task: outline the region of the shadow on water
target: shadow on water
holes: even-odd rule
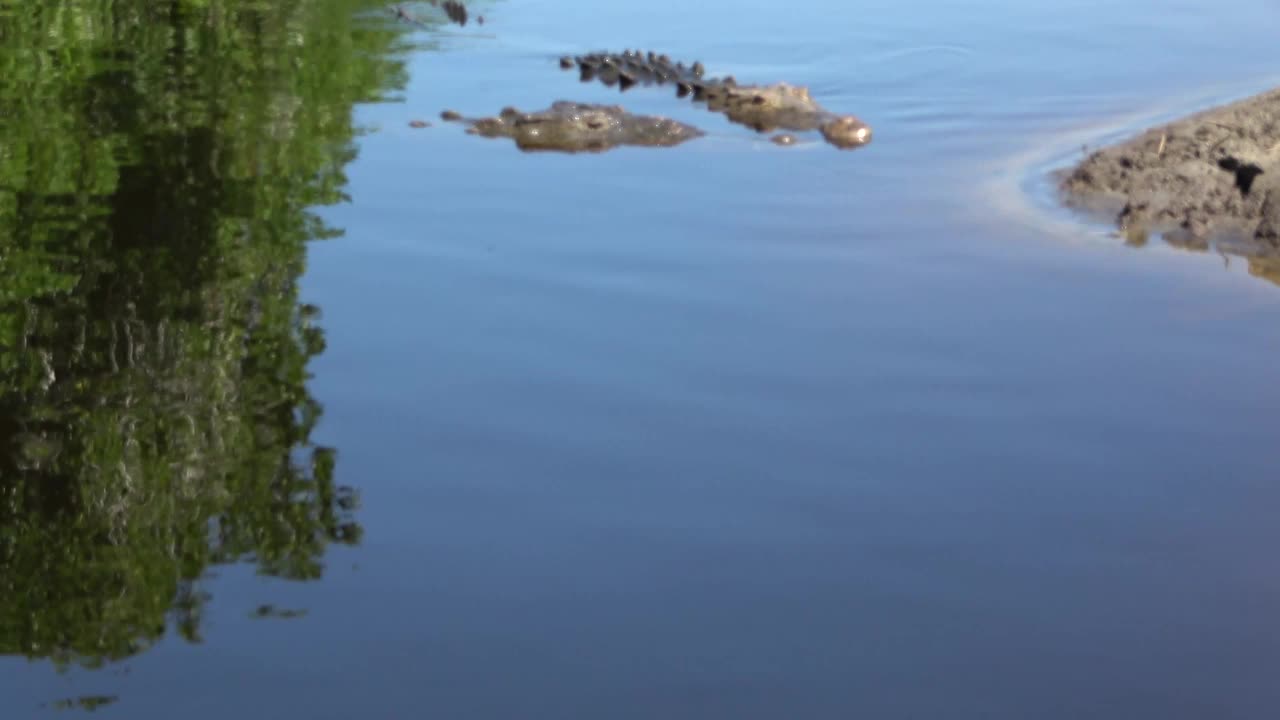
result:
[[[1074,223],[1089,223],[1108,239],[1122,242],[1126,247],[1137,250],[1163,247],[1196,255],[1217,255],[1221,260],[1224,268],[1230,269],[1234,263],[1243,263],[1248,275],[1280,287],[1280,247],[1269,241],[1256,239],[1241,232],[1220,232],[1205,236],[1198,236],[1178,228],[1161,228],[1149,230],[1141,228],[1117,228],[1122,203],[1100,204],[1097,208],[1081,203],[1072,204],[1056,187],[1068,171],[1063,168],[1038,179],[1047,201],[1062,204],[1062,209],[1053,208]]]
[[[1182,251],[1199,254],[1217,254],[1222,260],[1224,267],[1229,268],[1234,260],[1245,263],[1249,275],[1280,287],[1280,248],[1271,248],[1255,242],[1233,242],[1231,238],[1213,239],[1198,238],[1184,233],[1174,233],[1150,234],[1138,231],[1114,233],[1122,238],[1125,245],[1132,248],[1147,248],[1154,241],[1161,241],[1169,247]]]
[[[356,491],[338,483],[335,449],[311,443],[322,405],[308,392],[308,362],[325,349],[318,308],[300,302],[298,288],[308,240],[338,235],[308,210],[343,200],[344,165],[354,158],[352,108],[403,85],[403,69],[395,57],[404,30],[371,12],[381,4],[357,0],[239,1],[84,0],[76,3],[0,3],[0,206],[0,629],[0,654],[50,660],[60,667],[97,667],[141,653],[171,632],[198,643],[208,597],[199,580],[214,565],[248,560],[263,574],[294,580],[320,579],[326,547],[360,542]],[[115,699],[91,697],[57,704],[90,709]]]

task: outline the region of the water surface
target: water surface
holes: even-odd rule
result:
[[[46,717],[61,699],[114,698],[96,711],[105,717],[810,718],[1267,718],[1280,706],[1276,507],[1280,289],[1241,259],[1156,246],[1130,249],[1098,227],[1053,210],[1038,173],[1144,117],[1264,89],[1277,73],[1273,37],[1280,13],[1271,2],[818,2],[795,6],[722,0],[675,6],[531,0],[474,5],[486,24],[401,28],[369,3],[319,2],[304,29],[341,50],[291,66],[287,31],[249,44],[269,58],[243,114],[190,126],[220,128],[223,152],[201,152],[194,132],[166,146],[165,104],[121,132],[153,156],[102,149],[126,168],[186,168],[137,180],[138,188],[197,187],[137,206],[116,200],[88,214],[115,222],[91,293],[82,278],[4,299],[16,335],[2,413],[25,465],[10,464],[6,546],[0,692],[18,717]],[[744,80],[806,84],[827,108],[860,114],[877,132],[870,147],[841,153],[817,141],[787,149],[655,89],[628,92],[626,106],[699,124],[710,135],[672,150],[624,149],[596,155],[527,154],[447,125],[408,127],[449,107],[474,115],[565,100],[617,101],[617,93],[556,68],[561,53],[650,46]],[[136,326],[155,336],[136,376],[76,345],[73,318],[87,317],[92,349]],[[86,220],[67,212],[43,246],[30,216],[5,210],[27,249],[67,256]],[[128,484],[100,456],[154,482],[148,502],[87,513],[96,478],[116,498]],[[203,238],[176,266],[158,261],[167,236]],[[87,616],[82,642],[37,630]],[[104,71],[97,87],[113,108],[127,85]],[[146,434],[82,424],[98,407],[108,428],[155,424]],[[119,597],[141,598],[137,617],[114,612]],[[94,148],[91,130],[49,123]],[[17,127],[1,124],[0,149],[15,148]],[[162,326],[194,344],[165,350]],[[32,337],[44,342],[56,372],[49,378]],[[195,528],[242,528],[213,542]],[[120,527],[157,529],[123,543]],[[50,196],[99,197],[116,186]],[[125,643],[94,648],[95,632]],[[248,450],[226,450],[233,428]]]

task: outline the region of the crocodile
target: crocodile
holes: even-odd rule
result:
[[[806,131],[818,130],[829,144],[842,149],[858,148],[871,142],[872,129],[855,115],[841,115],[825,109],[811,97],[807,88],[781,83],[770,85],[739,85],[734,77],[707,77],[705,67],[701,62],[673,62],[668,55],[628,49],[620,53],[601,52],[560,58],[559,66],[567,71],[577,67],[582,82],[599,81],[607,86],[616,86],[624,92],[637,85],[674,85],[677,97],[691,97],[694,102],[704,102],[709,110],[722,113],[731,121],[766,134],[777,130]]]
[[[697,128],[669,118],[631,114],[618,105],[586,104],[562,100],[541,111],[524,112],[512,107],[505,108],[495,117],[467,118],[456,112],[447,110],[440,114],[443,120],[468,124],[467,132],[489,138],[510,137],[522,151],[601,152],[619,146],[671,147],[705,134]]]

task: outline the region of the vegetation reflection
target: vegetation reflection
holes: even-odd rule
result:
[[[307,209],[342,200],[343,167],[353,156],[352,107],[403,85],[403,68],[391,58],[403,30],[385,17],[385,5],[364,0],[65,0],[0,4],[0,342],[0,652],[92,666],[141,652],[173,626],[188,640],[199,640],[204,596],[197,581],[211,565],[249,559],[264,573],[297,580],[318,579],[327,545],[359,542],[354,491],[336,484],[334,451],[309,440],[322,408],[307,391],[308,361],[325,348],[317,310],[298,301],[307,240],[336,234]]]

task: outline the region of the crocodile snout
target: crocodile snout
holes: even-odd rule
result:
[[[856,116],[849,115],[836,117],[823,125],[821,131],[825,139],[834,146],[844,149],[860,147],[870,142],[872,138],[872,131],[870,127]]]

